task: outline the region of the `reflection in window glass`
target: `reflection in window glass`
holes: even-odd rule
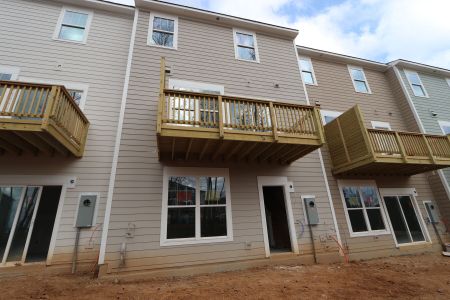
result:
[[[345,187],[341,190],[343,190],[344,198],[348,209],[349,208],[361,208],[362,206],[360,196],[357,187]]]
[[[68,90],[68,91],[70,95],[76,103],[78,105],[80,105],[81,100],[83,95],[83,91],[77,90]]]
[[[226,204],[225,187],[225,181],[224,177],[200,177],[200,197],[201,205],[220,204]]]
[[[83,42],[87,24],[88,14],[70,11],[65,11],[59,34],[59,39],[81,42]]]
[[[358,92],[365,93],[369,93],[369,90],[366,78],[362,69],[356,68],[350,68],[350,71],[351,77],[353,81],[355,89]]]
[[[247,34],[239,32],[235,32],[235,36],[237,51],[237,55],[239,59],[254,61],[256,61],[257,60],[256,55],[256,49],[255,45],[254,36],[253,34]]]
[[[169,190],[168,205],[195,205],[196,190],[195,187],[195,177],[169,177]]]
[[[154,16],[153,21],[153,27],[152,38],[151,40],[152,44],[167,47],[173,48],[174,46],[175,23],[175,20],[159,17]]]

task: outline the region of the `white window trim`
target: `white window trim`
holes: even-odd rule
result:
[[[365,94],[372,94],[372,92],[363,68],[361,67],[351,65],[347,65],[348,69],[352,83],[354,87],[355,92]],[[351,70],[358,70],[362,71],[365,83],[367,87],[368,92],[362,92],[357,90],[354,78],[353,77]]]
[[[298,58],[298,62],[302,78],[303,82],[308,85],[312,85],[316,86],[318,85],[317,80],[315,74],[314,68],[311,60],[310,57],[303,56],[299,56]],[[305,82],[303,76],[303,71],[300,62],[300,60],[304,60],[309,61],[311,68],[311,72],[313,79],[313,83],[309,83]]]
[[[323,125],[326,125],[325,117],[328,116],[336,118],[340,116],[342,113],[343,112],[334,111],[324,110],[320,110],[321,115],[322,119]]]
[[[235,59],[242,61],[250,62],[255,63],[260,63],[259,53],[257,40],[256,33],[251,31],[243,30],[242,30],[238,28],[233,28],[233,40],[235,52]],[[252,35],[253,37],[254,45],[256,60],[248,60],[239,58],[237,41],[236,36],[237,33],[247,34],[248,35]]]
[[[95,227],[98,225],[97,220],[98,213],[99,207],[100,197],[100,193],[98,192],[82,192],[80,193],[76,203],[77,206],[74,217],[73,226],[75,229],[79,208],[80,200],[82,196],[96,196],[96,201],[95,205],[93,218],[92,225],[91,227]]]
[[[446,78],[446,81],[449,87],[450,87],[450,78]]]
[[[390,224],[388,218],[387,211],[385,207],[383,199],[376,184],[375,180],[338,180],[338,186],[347,223],[349,233],[351,238],[371,236],[375,236],[391,234]],[[345,200],[342,188],[345,187],[361,187],[363,186],[369,186],[374,187],[376,191],[379,198],[380,204],[380,209],[383,221],[386,229],[384,230],[373,230],[362,232],[353,232],[348,211]],[[369,225],[369,219],[364,212],[364,217],[367,225]],[[360,200],[363,201],[363,199]]]
[[[221,95],[224,95],[224,86],[222,85],[206,83],[202,82],[198,82],[186,80],[177,79],[173,78],[169,78],[169,89],[174,89],[174,86],[185,86],[188,88],[204,90],[215,90],[219,91]]]
[[[18,67],[2,65],[0,65],[0,73],[9,74],[11,74],[11,79],[9,80],[17,80],[18,77],[20,72],[20,68]]]
[[[163,187],[162,200],[161,223],[160,246],[174,246],[178,245],[201,244],[210,243],[229,242],[233,241],[232,211],[231,208],[231,196],[230,183],[229,170],[225,168],[195,168],[173,167],[164,167],[163,174]],[[169,176],[219,176],[225,178],[226,200],[227,237],[207,237],[172,239],[167,239],[167,225],[168,201],[168,180]],[[196,231],[198,230],[197,225],[198,227],[197,216],[197,211],[196,214]],[[200,199],[196,199],[196,201],[200,201]]]
[[[427,92],[419,74],[415,71],[404,69],[405,76],[408,82],[413,95],[413,96],[418,97],[425,98],[429,98],[428,92]],[[424,96],[418,95],[415,94],[414,91],[412,84],[408,76],[408,74],[416,74],[419,79],[420,84],[423,90],[425,95]]]
[[[424,224],[424,219],[420,208],[417,201],[416,196],[418,195],[415,188],[380,188],[379,191],[382,198],[383,206],[384,204],[384,196],[410,196],[417,216],[418,218],[419,224],[424,233],[425,241],[406,243],[398,244],[391,222],[389,217],[387,217],[389,226],[397,249],[399,248],[407,246],[425,244],[432,244],[430,235],[427,227],[425,223]]]
[[[53,40],[72,43],[81,44],[86,44],[93,17],[94,12],[90,10],[88,10],[77,8],[67,6],[63,6],[53,34]],[[66,11],[72,11],[74,12],[87,14],[88,16],[85,29],[83,41],[76,41],[63,39],[59,38],[59,36],[62,24],[64,17]]]
[[[389,122],[377,121],[371,121],[371,124],[373,129],[378,129],[375,127],[380,127],[387,128],[387,130],[392,130],[391,126]]]
[[[438,123],[440,127],[443,134],[446,134],[443,127],[445,126],[449,126],[450,128],[450,121],[438,121]],[[450,134],[449,132],[448,134]]]
[[[37,78],[24,77],[20,76],[18,80],[24,82],[30,82],[43,84],[56,85],[61,85],[65,86],[66,89],[71,90],[78,90],[83,91],[83,94],[80,100],[79,107],[83,112],[85,107],[86,102],[89,85],[85,84],[69,82],[62,81]]]
[[[169,15],[161,13],[157,13],[151,12],[149,18],[149,22],[147,40],[147,45],[150,46],[167,49],[177,50],[178,44],[178,18],[177,16]],[[156,17],[173,20],[174,22],[173,43],[173,47],[171,47],[160,45],[155,44],[152,42],[153,28],[153,21],[155,17]]]

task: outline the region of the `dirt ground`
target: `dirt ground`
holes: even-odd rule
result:
[[[419,299],[450,299],[450,258],[435,254],[429,255],[394,257],[347,264],[319,265],[308,266],[294,265],[273,266],[240,271],[176,278],[155,279],[138,282],[120,282],[120,280],[96,280],[87,275],[81,276],[48,276],[39,275],[15,277],[16,278],[4,277],[0,279],[0,299],[226,299],[237,298],[260,299],[294,298],[299,299],[372,299],[388,298]]]

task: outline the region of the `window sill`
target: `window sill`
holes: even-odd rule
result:
[[[86,45],[87,43],[87,41],[78,41],[66,40],[57,38],[53,38],[54,41],[69,43],[73,44]]]
[[[318,84],[316,83],[306,83],[305,81],[305,85],[314,86],[318,86]]]
[[[389,235],[392,233],[389,231],[373,231],[371,232],[360,232],[356,233],[350,232],[350,237],[352,238],[369,237],[385,235]]]
[[[261,62],[258,60],[249,60],[243,59],[236,57],[235,58],[236,60],[246,62],[252,63],[256,63],[258,64]]]
[[[149,46],[163,49],[172,50],[177,50],[177,47],[170,47],[159,45],[154,44],[147,42],[147,46]]]
[[[160,245],[161,247],[172,246],[191,245],[200,244],[210,244],[217,243],[230,242],[234,241],[232,236],[230,237],[217,237],[205,238],[197,240],[191,239],[180,239],[166,240],[162,240],[160,241]]]
[[[405,250],[412,249],[416,247],[425,246],[431,246],[432,244],[432,242],[426,241],[422,241],[418,242],[414,242],[401,244],[399,244],[395,247],[400,250]]]
[[[371,95],[373,93],[369,91],[370,92],[365,92],[357,91],[355,90],[356,93],[363,94]]]
[[[414,97],[425,98],[426,99],[430,97],[426,95],[425,96],[419,95],[417,95],[413,94]]]

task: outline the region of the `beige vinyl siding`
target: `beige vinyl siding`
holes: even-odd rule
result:
[[[227,164],[216,162],[199,164],[189,163],[170,164],[176,166],[207,168],[229,168],[233,230],[234,241],[219,243],[160,247],[160,231],[162,196],[163,164],[158,161],[156,138],[156,115],[159,87],[160,56],[165,56],[173,78],[221,85],[225,85],[225,93],[250,97],[267,98],[301,104],[306,104],[292,41],[256,33],[259,48],[260,64],[236,60],[234,54],[232,28],[197,22],[179,17],[178,51],[148,46],[146,43],[150,11],[140,11],[132,67],[112,208],[106,258],[110,272],[154,269],[264,258],[265,254],[257,182],[257,176],[287,176],[289,180],[294,182],[295,190],[291,197],[295,220],[304,221],[301,195],[316,195],[323,224],[315,228],[316,240],[318,252],[328,254],[339,260],[334,242],[328,240],[321,244],[318,237],[332,232],[333,224],[317,153],[312,153],[289,167],[260,164]],[[296,224],[300,254],[311,254],[311,246],[307,230]],[[127,246],[126,262],[124,267],[119,267],[120,247],[125,242]],[[136,225],[135,237],[124,238],[129,224]],[[251,249],[245,249],[246,242],[251,242]],[[274,87],[275,83],[280,84],[279,88]]]
[[[348,70],[347,65],[312,58],[315,74],[318,82],[318,86],[307,86],[307,92],[311,102],[318,100],[322,104],[320,109],[343,112],[355,105],[359,105],[364,115],[365,125],[371,129],[370,120],[389,122],[393,130],[411,130],[412,125],[405,121],[402,103],[394,95],[399,93],[390,86],[391,77],[386,73],[364,68],[365,75],[371,88],[372,94],[364,94],[355,92]],[[378,188],[416,188],[418,195],[416,199],[423,216],[427,216],[422,201],[435,199],[426,174],[421,174],[410,177],[378,177],[358,176],[337,178],[332,175],[331,171],[332,165],[326,144],[322,149],[323,157],[332,195],[336,216],[343,242],[349,248],[350,258],[355,259],[386,256],[387,255],[397,255],[405,251],[396,248],[392,234],[364,237],[350,237],[350,233],[346,219],[343,205],[338,186],[338,179],[346,179],[353,180],[364,179],[375,180]],[[426,225],[434,243],[438,242],[436,236],[431,226]],[[422,252],[430,247],[416,247],[411,251]],[[408,110],[405,114],[408,118]]]
[[[26,78],[83,84],[89,85],[84,112],[91,123],[87,139],[87,144],[84,156],[80,159],[57,156],[53,157],[43,154],[38,156],[28,155],[16,156],[8,154],[0,157],[0,175],[36,175],[36,177],[55,176],[73,176],[77,178],[76,189],[67,189],[58,232],[52,264],[70,263],[75,237],[74,218],[80,193],[85,192],[100,193],[97,227],[83,230],[81,234],[79,262],[94,263],[97,258],[110,173],[125,72],[132,22],[132,15],[125,15],[99,10],[95,10],[86,45],[67,42],[56,41],[52,38],[63,4],[51,1],[0,0],[0,18],[2,22],[2,41],[0,45],[0,64],[20,67],[19,79]],[[57,62],[63,64],[62,70],[56,71]],[[92,249],[88,246],[89,242],[94,245]],[[6,183],[7,179],[0,183]]]

